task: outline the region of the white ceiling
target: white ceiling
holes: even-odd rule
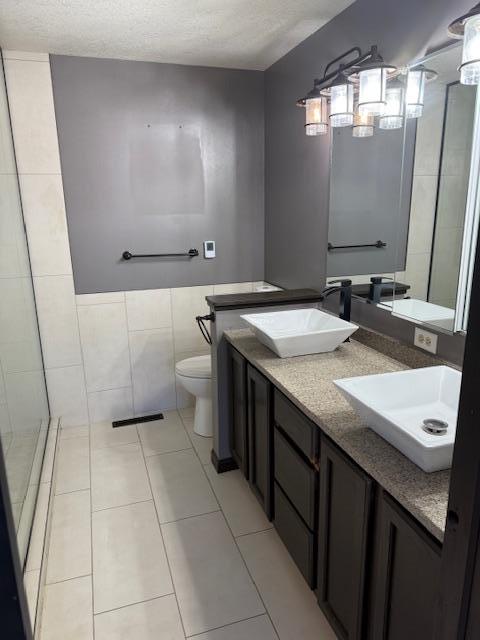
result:
[[[354,0],[0,0],[0,46],[5,49],[87,56],[264,70],[303,40],[351,4]]]

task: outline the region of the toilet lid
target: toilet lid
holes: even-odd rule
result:
[[[189,358],[181,361],[176,364],[176,372],[181,375],[188,377],[199,378],[211,378],[211,355],[205,355]]]

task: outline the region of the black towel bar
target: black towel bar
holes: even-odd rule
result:
[[[123,252],[122,257],[125,260],[129,260],[133,258],[152,258],[175,257],[187,257],[191,258],[196,257],[199,255],[198,249],[193,248],[188,250],[188,252],[176,253],[170,253],[148,254],[133,254],[128,251]]]
[[[339,250],[343,249],[366,248],[371,248],[369,247],[378,248],[383,248],[387,246],[387,243],[379,240],[374,243],[370,244],[344,245],[336,246],[329,242],[328,245],[328,251]]]

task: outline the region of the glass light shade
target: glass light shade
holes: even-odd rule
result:
[[[306,100],[305,104],[306,118],[305,131],[307,136],[325,135],[328,131],[328,111],[327,100],[321,96],[317,98],[311,98]]]
[[[358,109],[359,113],[367,113],[375,116],[380,115],[384,112],[386,97],[387,68],[380,68],[367,69],[359,72],[359,100]]]
[[[335,85],[331,87],[330,122],[333,127],[339,127],[352,126],[354,115],[353,111],[354,91],[353,86],[347,82],[344,84]]]
[[[469,85],[473,85],[480,84],[480,15],[471,16],[465,23],[464,30],[464,36],[462,60],[462,64],[460,68],[461,76],[460,80],[462,84]]]
[[[398,82],[393,81],[386,91],[386,104],[384,113],[379,119],[379,128],[389,130],[402,128],[404,119],[404,87]]]
[[[362,138],[369,137],[373,136],[374,132],[374,116],[370,114],[360,113],[356,113],[354,117],[353,127],[352,132],[353,137]]]
[[[423,112],[424,102],[424,93],[425,89],[426,73],[424,69],[414,69],[408,71],[406,95],[406,114],[407,118],[417,118],[421,116]]]

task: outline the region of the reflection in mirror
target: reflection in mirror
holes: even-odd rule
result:
[[[462,254],[462,244],[469,182],[477,86],[467,86],[459,83],[458,67],[461,61],[461,47],[454,45],[431,56],[423,63],[438,74],[435,80],[426,84],[423,115],[417,121],[417,128],[412,179],[405,173],[411,170],[404,164],[404,179],[412,184],[406,261],[405,269],[397,272],[396,278],[410,285],[409,300],[399,299],[389,304],[394,314],[450,331],[454,329],[459,276]]]

